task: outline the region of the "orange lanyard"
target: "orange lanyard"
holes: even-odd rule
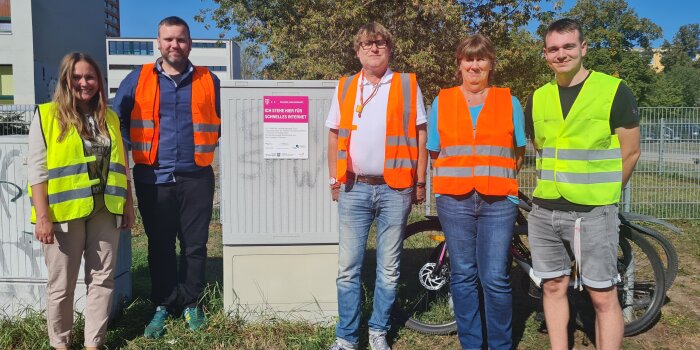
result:
[[[361,72],[360,81],[361,85],[360,86],[360,104],[356,106],[356,111],[358,114],[358,118],[361,118],[361,115],[365,105],[367,105],[372,98],[377,94],[381,81],[374,86],[373,90],[367,100],[364,100],[363,92],[364,90],[364,71]]]

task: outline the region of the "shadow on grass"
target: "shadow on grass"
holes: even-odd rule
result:
[[[517,348],[528,328],[528,320],[541,309],[540,301],[528,295],[529,279],[519,267],[512,267],[511,272],[511,278],[513,290],[513,316],[512,327],[513,345]],[[376,250],[371,248],[365,252],[361,277],[362,281],[362,314],[360,328],[360,348],[367,348],[368,330],[367,324],[372,312],[376,273]],[[415,287],[411,288],[401,283],[410,280],[415,283],[415,278],[405,275],[410,274],[417,276],[420,268],[426,261],[422,261],[433,248],[420,248],[418,249],[406,249],[402,257],[400,288],[397,298],[397,308],[399,308],[403,297],[419,292]],[[392,317],[392,327],[386,336],[390,343],[395,343],[400,337],[399,333],[403,328],[408,316],[404,311],[395,308]],[[535,317],[535,323],[543,319]],[[401,288],[409,288],[402,292]],[[482,324],[486,323],[482,316]],[[485,333],[483,339],[487,339]],[[484,314],[482,306],[482,315]]]
[[[143,336],[144,329],[152,317],[155,306],[149,301],[151,288],[150,273],[147,265],[132,266],[132,301],[127,303],[120,314],[110,323],[104,349],[119,349],[125,347],[131,341]],[[206,276],[207,287],[204,294],[203,306],[209,310],[214,309],[218,310],[222,308],[220,294],[223,284],[223,261],[221,257],[208,257]],[[74,342],[74,349],[82,349],[81,342]]]

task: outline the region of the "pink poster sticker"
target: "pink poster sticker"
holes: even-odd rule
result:
[[[265,123],[308,123],[309,109],[309,105],[308,96],[263,96],[264,120]]]

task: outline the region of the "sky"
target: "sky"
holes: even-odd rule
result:
[[[157,26],[160,20],[168,16],[176,16],[180,17],[186,21],[190,27],[191,34],[194,39],[217,39],[221,30],[213,26],[208,30],[204,29],[204,24],[195,22],[193,18],[202,8],[212,8],[216,7],[215,3],[210,0],[120,0],[120,28],[122,37],[155,37],[157,34]]]
[[[211,39],[218,38],[220,30],[216,28],[205,29],[203,24],[194,22],[193,18],[201,8],[212,8],[216,6],[212,0],[120,0],[121,37],[155,37],[157,25],[161,18],[171,15],[176,15],[187,21],[190,26],[193,38],[202,39],[207,38]],[[633,8],[639,17],[646,17],[663,29],[663,38],[654,42],[655,47],[661,46],[663,39],[670,41],[681,25],[693,23],[700,23],[700,1],[696,0],[628,0],[628,5]],[[576,5],[576,0],[564,0],[564,11]],[[536,28],[537,24],[531,24],[528,28],[532,29]],[[551,4],[545,4],[545,8],[551,8]]]

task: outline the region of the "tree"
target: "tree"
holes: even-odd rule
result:
[[[247,44],[242,47],[240,56],[241,66],[241,78],[248,80],[260,79],[261,75],[261,71],[263,66],[263,61],[262,54],[258,51],[258,47]]]
[[[665,70],[671,70],[678,66],[689,66],[693,65],[693,61],[698,53],[700,53],[700,24],[688,24],[680,27],[678,32],[674,36],[672,43],[665,41],[662,47],[663,54],[661,62]]]
[[[507,39],[498,44],[496,51],[498,56],[496,67],[495,77],[496,85],[509,87],[513,95],[518,97],[523,105],[525,104],[525,99],[539,87],[553,79],[554,75],[542,57],[543,49],[543,44],[541,40],[535,37],[529,32],[523,29],[519,29],[510,33]]]
[[[676,86],[680,87],[681,96],[683,101],[682,106],[691,107],[700,106],[700,69],[689,66],[678,66],[663,74],[665,78],[666,78]]]
[[[648,99],[641,104],[641,105],[659,107],[676,107],[683,106],[682,88],[674,81],[667,76],[661,74]]]
[[[261,77],[271,79],[337,79],[342,75],[357,72],[360,66],[352,46],[353,35],[360,26],[370,21],[378,21],[395,34],[395,48],[393,54],[392,69],[416,72],[424,93],[429,99],[436,95],[439,88],[455,84],[454,49],[458,41],[469,33],[479,31],[491,38],[498,47],[508,42],[507,38],[509,33],[526,24],[530,19],[546,15],[539,6],[539,0],[462,0],[458,1],[432,0],[350,0],[346,1],[320,0],[214,0],[218,7],[201,11],[196,17],[199,22],[210,16],[218,28],[228,32],[235,26],[238,33],[236,40],[247,41],[256,46],[267,64],[263,68]]]
[[[630,8],[625,0],[581,0],[564,15],[578,20],[582,25],[588,49],[584,65],[588,68],[622,78],[633,91],[640,104],[645,104],[655,81],[655,74],[649,65],[651,58],[651,42],[661,37],[661,28],[650,20],[646,18],[639,18],[634,10]]]
[[[623,79],[633,92],[638,102],[645,102],[653,89],[656,81],[655,76],[656,74],[650,65],[652,54],[651,50],[640,51],[636,50],[634,51],[625,51],[620,57],[620,61],[614,65],[616,70],[608,73],[616,74]]]
[[[628,6],[627,2],[623,0],[579,0],[576,5],[567,12],[566,16],[577,19],[582,25],[588,46],[592,49],[609,48],[609,54],[614,55],[624,51],[628,51],[635,47],[650,48],[651,42],[661,37],[662,29],[647,18],[639,18],[634,10]]]

